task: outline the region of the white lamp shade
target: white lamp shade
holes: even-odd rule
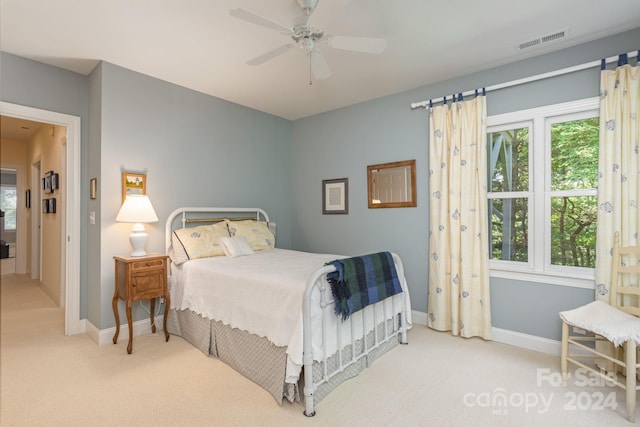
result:
[[[128,195],[117,214],[116,221],[134,223],[133,229],[129,237],[133,250],[130,256],[139,257],[147,255],[144,248],[147,240],[147,235],[143,223],[157,222],[158,218],[152,205],[148,197],[144,195]]]
[[[128,195],[121,207],[115,220],[118,222],[141,223],[148,223],[157,222],[158,218],[149,198],[145,195]]]

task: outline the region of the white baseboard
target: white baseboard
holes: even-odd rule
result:
[[[92,323],[87,320],[86,323],[86,332],[93,341],[100,345],[109,344],[113,344],[112,340],[116,330],[115,326],[113,327],[101,330],[97,329]],[[149,319],[143,319],[132,323],[133,331],[133,337],[151,333],[151,327]],[[128,323],[120,324],[120,330],[117,342],[128,341],[129,333]],[[163,315],[155,317],[156,333],[163,330]]]
[[[504,329],[492,327],[492,339],[493,341],[518,347],[551,355],[556,356],[560,356],[561,350],[561,342],[554,340]],[[411,312],[413,324],[427,325],[427,313],[415,311]]]
[[[412,319],[412,323],[413,323],[426,326],[427,324],[427,313],[412,310],[411,313]]]
[[[493,327],[492,330],[492,340],[498,342],[543,353],[555,356],[560,356],[561,352],[561,343],[562,342],[550,339],[522,333]]]

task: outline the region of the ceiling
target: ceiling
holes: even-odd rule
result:
[[[0,139],[21,142],[30,142],[43,125],[42,123],[35,122],[27,120],[4,116],[0,116]]]
[[[247,65],[246,61],[291,41],[287,36],[276,31],[230,16],[229,9],[242,8],[290,27],[302,12],[295,0],[0,0],[0,50],[85,74],[89,74],[100,60],[281,117],[293,120],[528,58],[624,31],[640,26],[640,0],[546,0],[524,1],[500,0],[320,0],[310,23],[327,34],[386,38],[388,47],[380,56],[320,47],[333,74],[330,78],[310,81],[309,63],[303,49],[295,49],[258,66]],[[517,44],[564,30],[568,36],[556,41],[524,50],[516,49]]]

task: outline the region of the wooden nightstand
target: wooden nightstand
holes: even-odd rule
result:
[[[132,318],[132,302],[140,300],[150,300],[150,317],[152,333],[156,333],[156,327],[154,322],[155,298],[165,297],[165,306],[163,324],[165,340],[169,341],[169,334],[167,330],[167,318],[170,302],[167,283],[168,271],[167,263],[168,255],[150,254],[143,257],[115,256],[115,289],[112,303],[116,324],[116,330],[113,339],[115,345],[119,334],[120,324],[118,309],[118,297],[126,302],[126,313],[129,330],[129,339],[126,353],[131,354],[133,337]]]

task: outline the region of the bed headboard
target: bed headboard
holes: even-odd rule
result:
[[[165,229],[165,253],[168,253],[171,243],[171,238],[173,231],[179,228],[187,228],[189,225],[194,226],[205,224],[209,224],[222,221],[226,219],[238,221],[251,219],[259,221],[269,222],[268,214],[263,210],[259,208],[229,208],[207,207],[183,207],[175,210],[170,214],[166,222]]]

